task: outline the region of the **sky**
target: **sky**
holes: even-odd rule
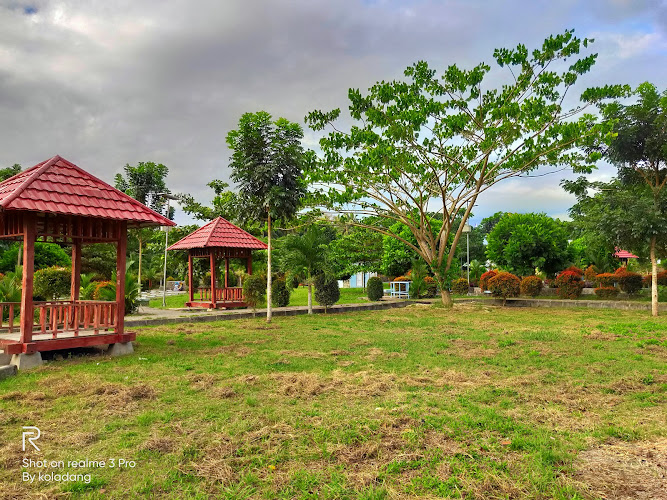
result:
[[[304,124],[306,147],[316,148],[320,134],[308,130],[303,119],[313,109],[346,108],[348,88],[366,89],[377,81],[401,78],[404,68],[421,59],[440,71],[452,63],[469,68],[483,61],[491,64],[493,49],[523,43],[532,49],[550,35],[574,28],[576,36],[596,39],[591,49],[599,54],[594,70],[579,81],[578,90],[608,82],[635,85],[649,80],[662,89],[667,87],[667,0],[445,0],[403,1],[381,0],[197,0],[30,1],[0,0],[0,168],[19,163],[25,168],[58,154],[110,183],[125,165],[150,160],[169,167],[168,187],[175,193],[189,193],[206,203],[214,196],[206,182],[229,178],[229,155],[225,138],[244,112],[261,110]],[[477,202],[473,224],[497,211],[540,212],[563,218],[575,200],[558,186],[567,173],[561,172],[531,178],[507,180],[486,191]],[[594,177],[603,180],[613,175],[613,168],[602,165]],[[193,221],[178,209],[175,222],[181,224]]]

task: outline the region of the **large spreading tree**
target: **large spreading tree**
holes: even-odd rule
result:
[[[667,256],[667,91],[659,92],[651,83],[642,83],[634,93],[638,101],[628,105],[615,102],[601,106],[602,113],[607,118],[616,122],[615,130],[618,135],[608,146],[602,149],[605,158],[618,168],[618,177],[609,182],[591,182],[584,177],[563,183],[565,189],[575,194],[579,201],[571,210],[572,217],[580,227],[608,241],[610,245],[618,245],[649,257],[652,265],[652,315],[658,316],[658,305],[657,258]]]
[[[231,179],[238,183],[241,208],[239,217],[246,221],[267,221],[268,246],[267,275],[267,322],[271,322],[271,242],[272,222],[284,222],[294,218],[301,204],[305,191],[302,172],[304,157],[304,151],[301,143],[303,131],[300,125],[283,118],[273,121],[269,113],[261,111],[254,113],[246,113],[239,120],[238,128],[229,132],[227,136],[227,143],[232,153],[230,164],[232,171]]]
[[[494,53],[495,64],[506,71],[504,85],[494,85],[502,75],[502,70],[489,79],[491,67],[484,62],[468,70],[452,65],[440,76],[424,62],[418,62],[405,70],[406,81],[377,82],[364,96],[357,88],[349,91],[350,115],[354,123],[346,132],[336,125],[341,110],[311,112],[306,118],[312,129],[319,131],[330,125],[333,130],[319,141],[323,156],[309,163],[306,176],[313,185],[314,203],[339,212],[350,212],[361,217],[374,216],[405,224],[416,240],[416,245],[388,229],[386,223],[367,227],[404,242],[414,250],[430,267],[440,285],[443,305],[451,306],[452,301],[445,285],[446,275],[452,264],[464,225],[479,195],[499,181],[524,174],[543,165],[586,171],[600,155],[599,151],[579,149],[611,137],[611,125],[583,112],[585,108],[606,98],[622,95],[624,88],[617,86],[588,89],[581,94],[580,103],[566,109],[564,103],[580,76],[591,71],[597,55],[577,56],[592,40],[577,38],[571,30],[544,40],[542,46],[530,52],[523,44],[513,49],[497,49]],[[432,227],[433,213],[441,213],[442,226],[436,230]],[[367,226],[358,218],[356,225]]]

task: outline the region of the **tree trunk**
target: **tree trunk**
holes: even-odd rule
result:
[[[140,235],[138,238],[139,243],[139,247],[138,268],[138,284],[139,290],[141,293],[141,286],[142,264],[142,239]]]
[[[310,277],[308,280],[308,314],[313,314],[313,310],[312,291],[312,281]]]
[[[266,319],[267,323],[270,323],[272,319],[272,306],[271,301],[272,297],[271,292],[272,282],[271,259],[271,217],[269,211],[268,216],[268,241],[267,276],[267,314]]]
[[[448,308],[453,308],[453,301],[449,292],[445,287],[441,286],[441,299],[443,307]]]
[[[657,317],[659,313],[658,312],[658,272],[656,256],[656,238],[654,235],[651,239],[650,250],[650,257],[652,269],[651,299],[652,316]]]

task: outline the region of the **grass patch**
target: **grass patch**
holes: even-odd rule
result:
[[[665,438],[664,417],[667,405],[667,317],[654,318],[638,311],[508,309],[463,303],[450,310],[422,305],[393,310],[276,318],[270,326],[260,319],[140,328],[135,355],[112,359],[102,356],[72,357],[0,382],[0,498],[69,495],[73,497],[244,498],[388,498],[405,497],[522,498],[580,498],[612,494],[580,471],[579,457],[609,445],[631,450]],[[91,483],[47,484],[22,482],[21,426],[36,425],[42,430],[40,457],[50,460],[124,460],[136,462],[134,467],[62,469],[71,473],[91,473]],[[603,451],[589,455],[602,461]]]

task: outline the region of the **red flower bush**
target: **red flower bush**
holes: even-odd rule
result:
[[[614,287],[614,283],[617,281],[618,277],[616,274],[610,273],[604,273],[596,275],[595,280],[599,286],[605,288]]]
[[[409,278],[405,276],[399,276],[392,280],[395,282],[399,282],[410,281],[410,278]]]
[[[489,270],[481,275],[480,280],[480,286],[482,291],[484,291],[488,290],[488,281],[492,278],[498,274],[498,272],[494,270]]]
[[[657,274],[658,280],[658,285],[663,286],[667,286],[667,271],[662,271]],[[652,285],[652,274],[649,274],[643,278],[644,286],[649,287],[653,286]]]
[[[561,298],[568,299],[577,299],[581,294],[585,283],[580,278],[584,275],[569,270],[565,270],[557,276],[554,283],[558,290],[558,294]]]
[[[527,295],[533,297],[539,296],[543,287],[543,283],[541,278],[537,276],[527,276],[522,279],[520,283],[520,293],[523,295]]]
[[[500,272],[488,280],[488,289],[496,296],[500,296],[504,299],[518,296],[520,292],[520,279],[516,276],[507,272]]]
[[[619,289],[615,287],[611,286],[611,287],[602,286],[594,289],[594,293],[599,297],[604,299],[615,298],[619,293]]]
[[[438,287],[437,282],[433,277],[429,276],[424,276],[424,282],[426,286],[426,289],[424,293],[424,297],[430,298],[434,298],[436,296]],[[467,289],[466,292],[467,294]]]
[[[577,275],[581,279],[584,275],[584,271],[581,269],[575,266],[571,266],[561,272],[561,274],[567,272],[573,273]]]
[[[586,281],[589,281],[594,282],[596,277],[599,273],[599,272],[598,268],[594,265],[589,265],[584,272],[584,276]]]
[[[625,271],[620,273],[618,269],[615,274],[616,274],[620,288],[629,295],[635,295],[641,290],[643,281],[642,276],[637,273],[632,272],[628,272],[625,268],[620,268]]]

